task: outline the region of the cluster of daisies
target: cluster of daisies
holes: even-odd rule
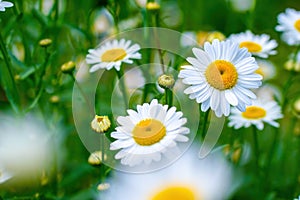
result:
[[[194,56],[186,58],[190,65],[182,66],[178,76],[187,87],[183,92],[201,105],[202,112],[213,110],[217,117],[229,116],[229,126],[236,128],[255,126],[258,130],[263,130],[265,123],[275,127],[279,127],[277,120],[283,117],[280,107],[273,97],[267,98],[262,95],[258,95],[258,88],[268,79],[274,77],[276,68],[266,59],[277,53],[276,48],[279,44],[267,34],[257,35],[248,30],[242,33],[233,34],[226,38],[215,33],[211,35],[220,39],[209,38],[211,42],[205,42],[202,48],[192,48]],[[122,164],[132,166],[143,164],[149,164],[153,161],[160,161],[163,153],[180,142],[188,142],[190,130],[184,126],[187,121],[182,112],[176,111],[175,107],[160,104],[156,98],[149,103],[137,106],[137,110],[127,110],[128,116],[120,116],[117,120],[119,125],[111,135],[116,140],[110,144],[110,150],[120,150],[114,157],[120,159]],[[89,72],[94,72],[100,69],[114,69],[119,72],[122,63],[132,64],[134,59],[141,59],[140,48],[139,44],[134,44],[129,40],[122,39],[106,43],[98,48],[90,50],[86,58],[87,63],[92,65]],[[300,45],[300,12],[288,8],[285,13],[278,14],[278,24],[275,30],[283,32],[282,38],[288,45]]]
[[[183,92],[200,105],[203,112],[213,111],[217,117],[228,116],[228,126],[237,129],[253,126],[259,130],[264,130],[264,123],[275,127],[279,127],[277,120],[283,117],[279,104],[275,99],[276,92],[270,91],[270,87],[266,85],[266,80],[273,78],[276,73],[274,65],[266,59],[277,54],[276,48],[279,44],[267,34],[256,35],[247,29],[245,32],[230,35],[227,39],[220,33],[216,32],[205,34],[206,42],[198,44],[204,48],[194,47],[192,51],[194,56],[186,59],[189,64],[181,67],[178,76],[187,87]],[[123,165],[133,166],[152,163],[160,161],[164,155],[179,143],[190,141],[190,129],[186,126],[187,120],[181,111],[177,111],[176,107],[160,104],[156,98],[149,103],[137,106],[136,110],[129,109],[126,116],[120,116],[116,119],[119,125],[110,135],[116,140],[110,144],[110,150],[119,150],[115,155],[115,159],[119,159]],[[136,188],[136,195],[129,199],[142,199],[146,196],[153,200],[168,199],[224,199],[228,190],[223,192],[221,197],[216,192],[207,193],[221,183],[221,188],[232,184],[231,169],[224,162],[220,165],[220,171],[209,171],[212,166],[206,166],[207,162],[211,164],[211,158],[207,158],[197,165],[186,165],[186,163],[200,162],[198,159],[183,157],[174,165],[170,169],[157,172],[157,176],[143,174],[132,177],[124,184],[127,175],[120,173],[117,177],[123,180],[116,182],[109,192],[103,196],[107,199],[119,199],[123,192],[113,192]],[[113,68],[117,71],[121,70],[122,63],[132,64],[134,59],[141,59],[140,46],[128,40],[123,39],[108,42],[96,49],[90,49],[86,59],[87,63],[92,65],[89,72],[94,72],[100,69],[105,69],[109,70]],[[276,31],[282,32],[282,40],[289,45],[300,45],[300,12],[293,9],[288,9],[283,13],[279,14]],[[104,126],[103,118],[97,117],[93,123],[94,130],[100,130],[99,126]],[[300,53],[296,52],[293,56],[295,62],[300,64]],[[211,184],[201,183],[201,179],[211,180]],[[203,171],[198,168],[194,171],[193,166],[201,167],[203,163]],[[146,187],[140,183],[145,181],[150,184]],[[182,171],[183,166],[193,167]],[[187,45],[182,39],[181,44]],[[221,181],[230,181],[225,184]],[[229,176],[224,178],[225,174]],[[185,38],[190,36],[184,35]]]

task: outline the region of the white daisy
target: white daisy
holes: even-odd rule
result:
[[[196,99],[197,103],[202,103],[201,110],[205,112],[210,108],[215,111],[216,116],[220,117],[223,113],[227,117],[230,112],[230,104],[237,107],[240,111],[245,111],[247,105],[251,105],[251,100],[257,97],[250,89],[257,88],[261,85],[261,76],[254,72],[259,68],[251,54],[244,48],[239,48],[238,44],[234,43],[229,40],[221,42],[215,40],[211,43],[206,42],[204,46],[204,51],[197,48],[193,48],[193,52],[197,58],[188,57],[187,61],[193,65],[184,66],[183,65],[178,77],[183,78],[183,83],[190,85],[184,92],[189,95],[189,99]]]
[[[300,194],[299,197],[294,199],[295,200],[300,200]]]
[[[0,0],[0,11],[5,11],[5,8],[8,8],[13,6],[14,4],[10,2],[6,1],[4,1]]]
[[[247,107],[245,112],[241,112],[234,108],[232,109],[231,114],[229,117],[230,123],[229,121],[229,126],[238,129],[242,127],[248,128],[252,125],[255,125],[259,130],[263,130],[264,126],[264,123],[267,123],[275,127],[279,127],[279,123],[274,121],[283,117],[280,106],[274,101],[268,101],[266,102],[258,100],[254,100],[252,105]]]
[[[233,34],[228,38],[231,40],[239,44],[240,48],[244,47],[248,49],[248,51],[254,55],[262,58],[266,58],[270,55],[275,55],[278,51],[274,50],[278,45],[276,41],[277,40],[270,40],[270,36],[266,34],[258,35],[254,35],[251,31],[247,30],[248,31],[241,33],[237,34]]]
[[[178,160],[173,165],[151,173],[135,174],[116,172],[109,182],[111,187],[103,193],[103,192],[99,194],[99,200],[114,200],[118,199],[127,200],[200,200],[198,199],[213,200],[228,199],[232,193],[236,190],[239,184],[238,176],[239,172],[235,171],[235,177],[233,177],[234,173],[232,166],[222,157],[217,153],[213,153],[203,159],[198,159],[196,148],[192,151],[188,151]]]
[[[277,18],[279,25],[276,26],[276,31],[283,32],[282,36],[282,40],[286,42],[289,45],[299,45],[300,43],[300,12],[290,8],[285,9],[285,13],[280,13]]]
[[[132,166],[140,164],[143,162],[146,164],[151,164],[152,160],[157,161],[161,160],[161,154],[166,152],[165,151],[169,148],[176,146],[176,142],[187,142],[188,140],[187,134],[189,133],[189,129],[182,126],[187,122],[186,118],[182,118],[183,112],[176,112],[176,108],[172,106],[169,110],[167,105],[159,104],[155,98],[150,104],[146,103],[137,106],[137,112],[133,110],[127,110],[128,116],[124,117],[120,116],[117,120],[120,126],[116,128],[116,131],[111,133],[111,136],[117,140],[110,144],[110,150],[116,150],[121,149],[115,156],[116,159],[121,159],[121,164]]]
[[[109,70],[113,68],[113,66],[116,70],[120,71],[120,67],[123,62],[126,63],[131,64],[133,63],[132,59],[141,59],[141,55],[138,51],[140,50],[140,46],[137,44],[130,46],[132,41],[128,40],[122,39],[120,41],[116,40],[106,42],[106,43],[99,47],[95,49],[91,49],[88,51],[89,53],[86,58],[87,63],[93,65],[90,70],[90,72],[94,72],[100,69],[105,69]]]

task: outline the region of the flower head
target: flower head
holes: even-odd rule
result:
[[[264,126],[264,123],[267,123],[275,127],[279,127],[279,123],[274,121],[283,117],[280,106],[274,101],[262,102],[264,101],[255,100],[252,105],[247,107],[245,112],[241,112],[238,110],[234,108],[232,108],[231,114],[229,117],[230,123],[229,121],[229,126],[238,129],[242,127],[248,128],[252,125],[256,126],[258,130],[263,130]]]
[[[193,65],[183,66],[178,76],[183,79],[183,83],[190,85],[184,92],[189,95],[190,99],[196,99],[197,103],[202,103],[201,110],[205,112],[210,108],[215,111],[217,117],[219,117],[223,115],[228,116],[230,112],[230,105],[236,106],[241,111],[245,111],[247,105],[251,105],[251,100],[257,97],[250,89],[257,88],[261,85],[261,76],[254,72],[259,68],[251,54],[244,48],[239,48],[238,44],[234,43],[229,40],[221,42],[214,40],[212,44],[206,42],[204,46],[204,51],[197,48],[193,48],[193,52],[196,58],[188,57],[187,61]]]
[[[10,2],[6,1],[4,1],[0,0],[0,11],[5,11],[5,8],[8,8],[13,6],[14,4]]]
[[[111,144],[110,149],[115,150],[121,149],[115,156],[116,159],[121,159],[121,164],[133,166],[143,163],[150,164],[153,160],[158,162],[161,158],[161,154],[165,152],[167,148],[176,146],[176,142],[187,142],[189,138],[185,135],[189,133],[189,129],[182,126],[187,122],[186,118],[182,118],[183,112],[176,112],[176,108],[172,106],[169,110],[167,105],[163,106],[155,98],[150,104],[146,103],[137,106],[137,112],[133,110],[127,110],[128,116],[124,117],[120,116],[117,120],[120,125],[115,132],[112,132],[111,136],[117,140]]]
[[[262,58],[266,58],[270,55],[274,55],[278,52],[275,50],[273,50],[277,47],[278,43],[274,40],[270,40],[270,36],[266,34],[258,35],[254,35],[251,31],[247,30],[248,31],[241,33],[237,34],[233,34],[228,38],[231,40],[239,44],[240,48],[246,47],[251,54]]]
[[[285,9],[285,13],[280,13],[277,18],[278,20],[279,25],[276,26],[276,31],[283,32],[281,39],[284,41],[289,45],[299,45],[300,43],[300,12],[290,8]]]
[[[91,154],[90,155],[88,159],[88,163],[91,165],[96,165],[94,166],[101,165],[103,161],[102,160],[102,159],[105,160],[107,159],[107,155],[105,154],[102,155],[102,151],[96,151]]]
[[[43,39],[39,41],[39,45],[42,47],[47,47],[51,45],[52,44],[52,40],[48,38],[44,39]]]
[[[104,200],[112,200],[116,199],[129,200],[142,200],[146,199],[153,200],[188,200],[211,199],[215,200],[220,199],[228,199],[230,195],[238,186],[237,179],[233,179],[233,170],[231,165],[220,155],[216,152],[202,159],[197,159],[197,154],[198,152],[194,149],[187,152],[174,163],[170,166],[151,173],[135,174],[116,172],[115,176],[109,181],[111,186],[105,193],[99,193],[99,199]],[[236,178],[238,173],[236,173]]]
[[[76,65],[73,61],[69,61],[65,63],[61,66],[61,71],[64,73],[70,74],[71,73],[74,71]]]
[[[141,55],[138,51],[140,50],[140,46],[137,44],[130,46],[132,41],[128,40],[122,39],[120,41],[116,40],[106,42],[106,43],[99,47],[95,49],[90,49],[88,52],[90,53],[86,56],[86,60],[88,64],[92,64],[92,67],[90,68],[90,72],[94,72],[100,69],[105,69],[109,70],[113,68],[114,68],[119,71],[122,63],[126,63],[131,64],[133,63],[132,59],[141,59]]]
[[[158,82],[159,86],[163,88],[172,88],[174,86],[175,82],[174,77],[172,75],[168,75],[164,74],[160,76],[159,75]]]
[[[95,115],[95,116],[91,123],[91,127],[95,132],[99,133],[103,133],[109,129],[111,125],[111,123],[108,117],[106,116],[101,116]]]

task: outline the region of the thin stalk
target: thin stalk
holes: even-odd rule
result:
[[[289,76],[287,82],[284,84],[283,89],[283,95],[282,110],[284,110],[286,106],[287,102],[287,97],[286,97],[291,86],[292,86],[294,79],[293,79],[295,75],[292,69],[289,74]],[[300,50],[300,45],[296,48],[293,59],[293,63],[295,63],[296,65],[297,59],[297,54]]]
[[[255,163],[257,172],[259,172],[259,158],[260,154],[259,150],[259,146],[257,134],[257,129],[254,125],[252,126],[253,138],[254,151],[255,155]]]
[[[90,111],[90,113],[94,113],[94,109],[87,97],[85,93],[78,82],[77,81],[73,75],[74,74],[69,73],[71,74],[69,74],[78,88],[84,99],[87,104]]]
[[[201,109],[201,104],[199,104],[199,110],[200,118],[199,123],[198,130],[197,134],[199,138],[200,136],[203,141],[206,135],[206,129],[208,121],[208,115],[209,117],[210,108],[208,111],[204,112]]]
[[[266,178],[268,181],[270,169],[271,165],[274,155],[274,153],[278,144],[279,135],[280,131],[279,133],[279,128],[273,128],[275,129],[274,134],[274,136],[272,144],[270,148],[268,156],[268,160],[265,168]]]
[[[165,88],[165,101],[166,99],[165,103],[168,105],[170,106],[168,107],[172,107],[173,101],[173,95],[172,91],[168,88]]]
[[[14,97],[9,94],[10,93],[6,91],[5,89],[6,95],[9,95],[11,99],[12,97],[14,102],[15,100],[17,104],[19,103],[19,93],[16,84],[14,80],[14,78],[12,70],[12,65],[10,61],[10,60],[6,47],[4,40],[2,36],[2,34],[0,34],[0,46],[1,52],[3,56],[5,64],[5,66],[3,66],[3,70],[9,71],[8,72],[8,74],[10,81],[9,81],[13,91],[10,91],[10,92],[15,94],[15,96]],[[19,107],[12,102],[10,102],[13,109],[18,113],[19,111]]]
[[[122,69],[118,70],[120,71],[116,70],[115,70],[117,74],[120,84],[120,89],[123,95],[123,99],[125,104],[126,111],[128,108],[128,103],[129,105],[128,99],[127,92],[125,84],[124,78],[121,77],[124,75],[124,74]]]
[[[159,13],[153,13],[152,15],[152,19],[154,28],[153,29],[154,33],[154,37],[156,42],[158,52],[161,65],[162,71],[164,73],[165,73],[164,62],[163,58],[163,54],[160,47],[160,43],[157,31],[157,28],[155,27],[159,27]]]

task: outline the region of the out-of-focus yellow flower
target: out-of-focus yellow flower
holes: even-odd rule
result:
[[[49,101],[52,103],[58,103],[60,100],[59,96],[55,95],[51,96]]]
[[[69,61],[65,63],[61,66],[61,70],[63,73],[67,73],[68,74],[73,72],[75,68],[76,64],[72,61]]]
[[[44,39],[43,39],[39,41],[39,45],[42,47],[47,47],[51,45],[52,44],[52,40],[48,38]]]
[[[214,31],[208,32],[204,31],[200,31],[196,33],[196,37],[197,41],[200,46],[203,46],[205,42],[211,42],[215,39],[219,39],[218,40],[222,41],[226,39],[226,36],[222,33],[218,31]]]
[[[291,71],[300,72],[300,63],[298,62],[296,62],[292,60],[287,60],[289,61],[285,62],[284,66],[286,70]]]
[[[94,152],[90,155],[88,159],[88,163],[91,165],[98,166],[96,165],[101,165],[102,163],[102,157],[103,155],[103,160],[106,160],[107,159],[107,155],[106,154],[102,155],[102,151],[96,151]]]
[[[97,189],[98,191],[102,191],[106,190],[110,188],[110,184],[108,183],[100,183],[99,185],[98,183]]]
[[[148,2],[146,6],[146,9],[150,11],[158,11],[160,9],[160,5],[156,2]]]

